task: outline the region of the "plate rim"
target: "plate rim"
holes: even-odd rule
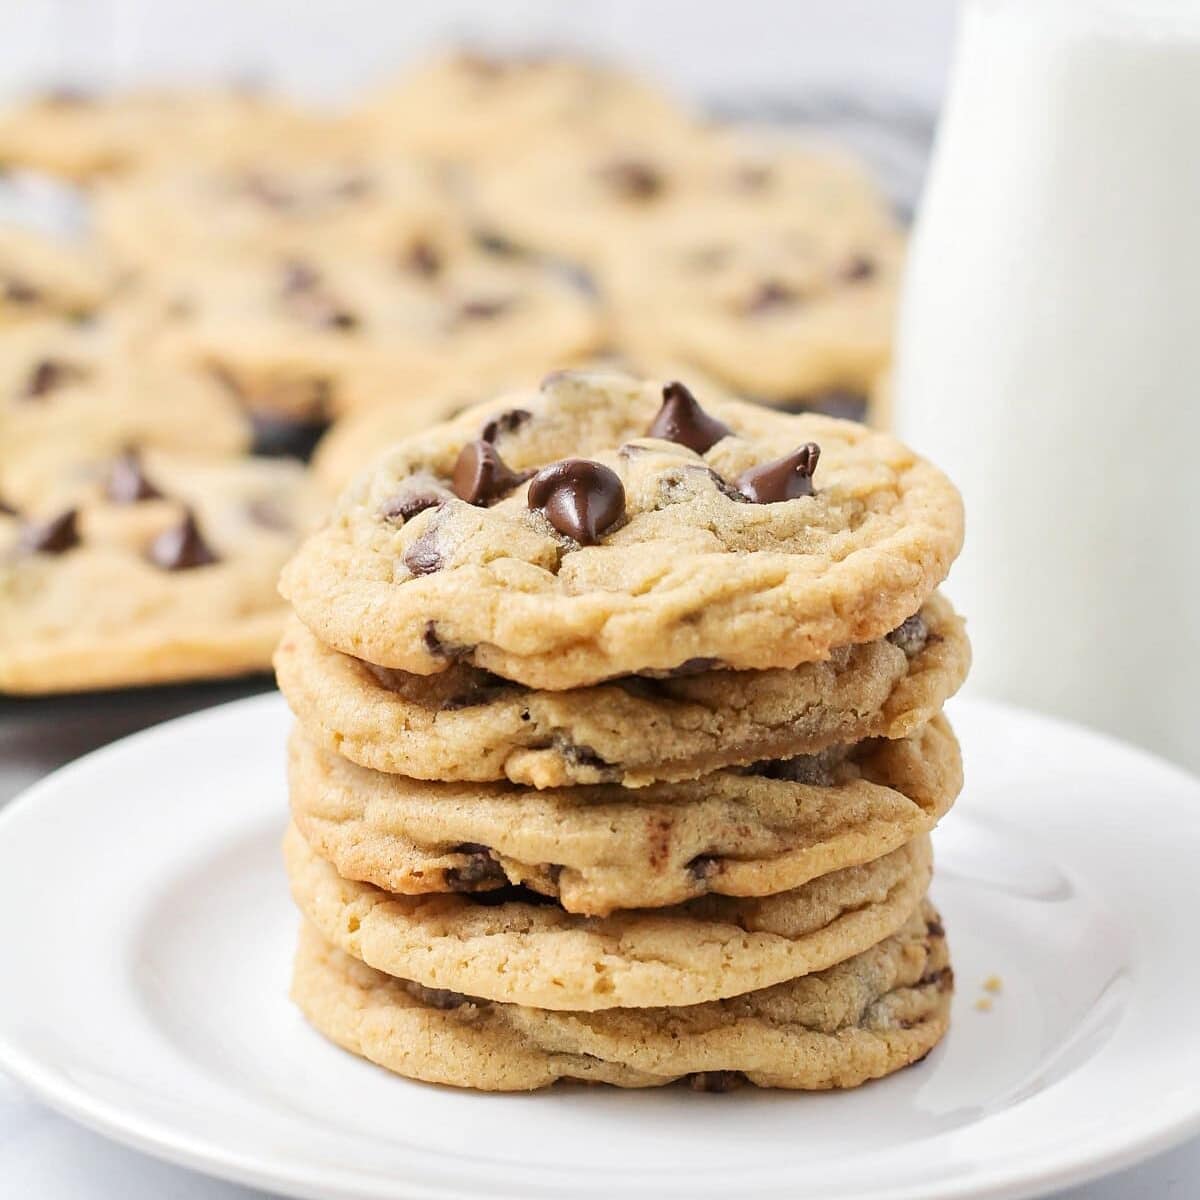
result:
[[[383,1179],[377,1171],[357,1175],[326,1167],[292,1168],[285,1159],[264,1152],[227,1149],[216,1137],[207,1138],[174,1128],[168,1120],[146,1116],[130,1106],[99,1099],[0,1032],[0,1070],[51,1110],[112,1141],[166,1162],[241,1185],[262,1188],[305,1200],[373,1200],[384,1193],[421,1200],[466,1200],[480,1193],[412,1177]],[[1170,1112],[1123,1125],[1101,1137],[1094,1135],[1062,1152],[1044,1153],[1003,1170],[986,1167],[987,1175],[974,1182],[970,1177],[864,1190],[866,1200],[1028,1200],[1065,1187],[1076,1186],[1128,1168],[1200,1134],[1200,1079],[1190,1080],[1181,1072],[1179,1086],[1169,1093]],[[168,719],[93,750],[34,782],[0,810],[0,840],[38,804],[42,793],[56,790],[78,773],[86,773],[98,761],[134,753],[141,742],[177,735],[181,728],[224,720],[232,709],[278,709],[285,703],[279,692],[265,692]],[[968,695],[956,699],[955,707],[1000,713],[1088,739],[1135,759],[1161,777],[1200,792],[1200,779],[1180,766],[1105,733],[1062,718],[990,698]],[[501,1179],[488,1195],[499,1200],[520,1200],[522,1193]]]

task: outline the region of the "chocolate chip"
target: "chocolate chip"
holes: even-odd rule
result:
[[[253,435],[252,448],[254,455],[270,457],[293,457],[306,462],[311,457],[317,443],[328,428],[328,421],[320,417],[313,419],[301,419],[263,411],[250,411],[250,420]]]
[[[553,740],[554,747],[570,765],[588,767],[599,770],[611,769],[612,765],[600,755],[590,746],[574,743],[566,734],[557,734]]]
[[[11,516],[15,517],[20,515],[18,509],[0,497],[0,515]]]
[[[663,389],[663,404],[647,432],[647,436],[667,440],[684,445],[699,454],[703,454],[732,431],[727,425],[706,413],[690,391],[678,381],[666,384]]]
[[[508,903],[520,903],[538,906],[548,906],[556,903],[555,899],[544,895],[530,888],[519,885],[509,885],[490,890],[470,892],[464,898],[477,905],[492,907]]]
[[[936,985],[939,991],[944,990],[953,983],[953,977],[952,968],[948,966],[924,974],[917,982],[917,986],[927,986]]]
[[[403,563],[414,576],[424,576],[440,570],[444,563],[437,534],[436,528],[432,527],[423,532],[408,548],[403,555]]]
[[[821,787],[830,787],[835,785],[837,768],[847,757],[847,747],[835,746],[813,754],[801,755],[786,759],[766,760],[754,764],[746,769],[746,773],[776,780]]]
[[[494,857],[488,847],[472,843],[465,843],[454,848],[452,852],[467,856],[467,861],[461,866],[449,868],[445,872],[445,883],[451,891],[464,890],[473,890],[483,884],[507,884],[507,878],[500,864]]]
[[[513,306],[514,300],[510,297],[498,297],[488,298],[480,297],[467,300],[460,304],[457,311],[458,320],[491,320],[501,315]]]
[[[289,513],[285,511],[280,502],[274,498],[262,496],[251,500],[246,506],[246,512],[252,523],[271,531],[284,533],[293,531],[294,526]]]
[[[20,278],[9,276],[3,282],[3,291],[5,299],[13,304],[24,305],[34,304],[41,299],[41,292],[27,281]]]
[[[508,434],[514,432],[532,418],[532,413],[526,409],[515,408],[503,412],[489,419],[482,428],[479,435],[480,439],[486,442],[494,443],[501,434]]]
[[[820,447],[810,441],[790,454],[747,470],[737,480],[737,489],[753,503],[762,504],[777,503],[813,495],[812,478],[819,459]]]
[[[360,321],[356,315],[340,304],[322,289],[322,278],[319,272],[310,264],[301,260],[291,260],[285,264],[281,284],[281,291],[295,315],[314,327],[347,331],[358,327]]]
[[[522,257],[526,254],[524,248],[504,235],[494,231],[478,230],[472,235],[476,245],[483,252],[502,257]]]
[[[912,658],[926,647],[929,637],[928,627],[922,615],[917,613],[907,619],[897,628],[887,635],[887,640],[902,650],[908,658]]]
[[[841,419],[861,422],[865,421],[869,407],[869,397],[862,392],[851,388],[831,388],[821,391],[788,399],[773,405],[793,412],[810,412]]]
[[[417,492],[400,495],[387,502],[381,511],[381,516],[386,520],[399,524],[406,522],[422,512],[440,507],[446,499],[431,492]]]
[[[874,260],[864,255],[857,255],[851,259],[842,272],[842,278],[848,282],[860,282],[872,279],[877,273],[877,265]]]
[[[714,1093],[724,1093],[738,1089],[748,1081],[744,1073],[737,1071],[722,1070],[695,1073],[687,1077],[689,1086],[694,1091]]]
[[[717,858],[707,855],[699,855],[687,864],[688,873],[696,880],[701,882],[709,879],[720,872],[720,862]]]
[[[145,500],[162,498],[163,494],[146,476],[138,452],[129,450],[114,460],[106,484],[105,493],[108,499],[119,504],[130,504]]]
[[[404,264],[407,268],[424,277],[431,278],[439,274],[443,265],[442,257],[433,244],[424,239],[417,239],[410,246],[404,260]]]
[[[502,498],[527,479],[533,472],[515,472],[505,463],[491,441],[480,438],[463,445],[455,465],[452,478],[452,488],[456,495],[470,504],[484,507]]]
[[[751,315],[756,315],[779,308],[793,305],[799,298],[799,294],[789,286],[777,280],[764,281],[744,304],[744,312]]]
[[[720,668],[722,664],[720,659],[709,657],[695,657],[687,660],[674,667],[665,669],[653,669],[640,672],[638,676],[656,679],[665,679],[692,676]]]
[[[471,1002],[471,998],[459,993],[444,989],[428,988],[414,981],[403,981],[403,987],[414,998],[429,1007],[440,1010],[450,1010]]]
[[[940,920],[930,920],[926,923],[928,936],[932,938],[945,938],[945,930],[943,925]]]
[[[542,511],[546,518],[557,531],[584,545],[593,544],[624,516],[625,492],[621,480],[610,468],[590,460],[566,459],[545,467],[535,475],[529,486],[527,502],[530,509]]]
[[[20,549],[30,553],[61,554],[79,545],[81,540],[78,530],[78,511],[72,507],[43,522],[27,522],[22,529],[19,541]]]
[[[664,188],[665,181],[660,171],[647,161],[629,158],[614,160],[600,168],[599,175],[608,185],[628,200],[647,201],[659,195]]]
[[[178,524],[162,532],[152,541],[147,554],[148,559],[157,566],[168,571],[185,570],[212,564],[220,560],[205,542],[199,530],[193,514],[189,510]]]
[[[467,656],[470,652],[471,647],[449,644],[441,639],[436,621],[428,620],[425,625],[422,636],[423,643],[427,651],[431,656],[452,661],[457,661]]]
[[[54,359],[43,359],[36,363],[26,381],[21,393],[23,399],[39,399],[60,386],[76,373],[70,366]]]

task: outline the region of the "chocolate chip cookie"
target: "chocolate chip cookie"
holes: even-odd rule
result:
[[[886,435],[818,416],[780,414],[747,404],[698,400],[682,384],[651,384],[623,377],[565,372],[549,377],[540,390],[485,405],[399,445],[343,494],[325,528],[308,540],[283,572],[281,587],[302,620],[324,644],[375,665],[428,676],[461,661],[535,688],[567,689],[629,674],[704,669],[786,669],[828,658],[835,647],[882,639],[920,609],[944,577],[962,542],[962,510],[957,492],[941,472]]]
[[[382,154],[393,154],[398,149],[436,161],[458,165],[487,166],[510,173],[550,137],[584,141],[637,129],[670,139],[692,128],[692,118],[653,85],[602,64],[562,55],[504,55],[465,50],[427,60],[366,98],[358,110]]]
[[[54,504],[19,510],[7,499],[0,514],[0,692],[45,693],[218,677],[266,669],[285,614],[274,587],[278,569],[300,537],[320,516],[321,506],[298,464],[255,459],[201,460],[158,452],[127,451],[109,460],[104,473],[60,492]]]
[[[527,688],[461,662],[432,677],[375,667],[323,645],[299,620],[291,620],[274,659],[280,687],[306,730],[325,747],[363,766],[425,780],[509,780],[539,788],[610,782],[637,788],[654,781],[693,778],[720,768],[817,752],[835,743],[907,735],[934,716],[964,680],[971,656],[963,624],[943,598],[935,596],[913,617],[880,641],[835,648],[826,661],[773,672],[707,670],[698,662],[691,672],[667,677],[630,676],[588,688],[557,691]]]
[[[933,863],[927,835],[877,860],[822,876],[794,890],[754,899],[707,895],[670,908],[623,911],[604,917],[581,917],[527,889],[407,897],[340,877],[334,867],[315,854],[293,825],[285,837],[285,861],[294,899],[303,914],[332,944],[381,971],[436,988],[533,1007],[586,1011],[615,1008],[683,1005],[740,994],[817,971],[855,955],[897,931],[917,908],[928,886]]]
[[[313,421],[394,395],[436,394],[469,386],[486,392],[493,382],[541,370],[546,362],[572,363],[589,356],[604,336],[595,300],[559,274],[535,264],[471,251],[426,270],[392,256],[317,252],[303,254],[210,263],[182,262],[160,271],[145,303],[161,314],[153,347],[167,357],[216,372],[251,412],[276,414],[298,421]]]
[[[532,791],[507,785],[422,782],[359,768],[296,731],[291,741],[289,779],[293,819],[311,847],[343,876],[403,894],[485,891],[519,884],[555,898],[567,912],[604,916],[618,909],[662,907],[703,895],[760,896],[793,889],[829,872],[879,858],[929,830],[949,809],[962,784],[958,744],[941,716],[906,738],[831,747],[817,754],[759,762],[740,771],[721,771],[684,783],[652,785],[635,792],[611,784]]]
[[[564,1078],[627,1087],[654,1087],[684,1078],[694,1090],[727,1092],[740,1084],[811,1090],[853,1087],[920,1061],[946,1033],[954,981],[939,916],[927,901],[894,934],[856,956],[820,972],[735,997],[679,1007],[596,1012],[569,1012],[516,1007],[390,977],[331,947],[310,925],[302,928],[291,995],[314,1027],[346,1049],[409,1078],[488,1091],[531,1091]]]
[[[93,313],[111,291],[115,282],[113,275],[93,248],[17,226],[0,225],[0,327],[13,323],[54,316],[81,318]]]

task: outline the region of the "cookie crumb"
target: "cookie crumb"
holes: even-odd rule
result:
[[[991,1012],[993,1005],[991,998],[985,996],[976,1000],[974,1007],[978,1012]]]
[[[982,986],[985,991],[993,995],[997,995],[1001,993],[1003,989],[1002,979],[997,975],[993,974],[985,979]]]

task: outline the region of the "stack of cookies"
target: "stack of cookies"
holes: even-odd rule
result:
[[[722,1091],[739,1082],[804,1090],[854,1086],[922,1059],[946,1031],[953,982],[942,925],[928,898],[931,829],[955,800],[962,776],[958,748],[940,708],[965,678],[970,653],[960,619],[936,592],[962,542],[960,498],[940,472],[885,434],[824,416],[788,414],[609,373],[560,371],[532,391],[480,406],[399,444],[355,481],[285,569],[281,588],[296,612],[275,657],[280,684],[298,719],[290,747],[287,871],[303,923],[292,994],[312,1025],[336,1043],[406,1077],[487,1090],[529,1090],[566,1078],[640,1088],[687,1078],[697,1088]]]

